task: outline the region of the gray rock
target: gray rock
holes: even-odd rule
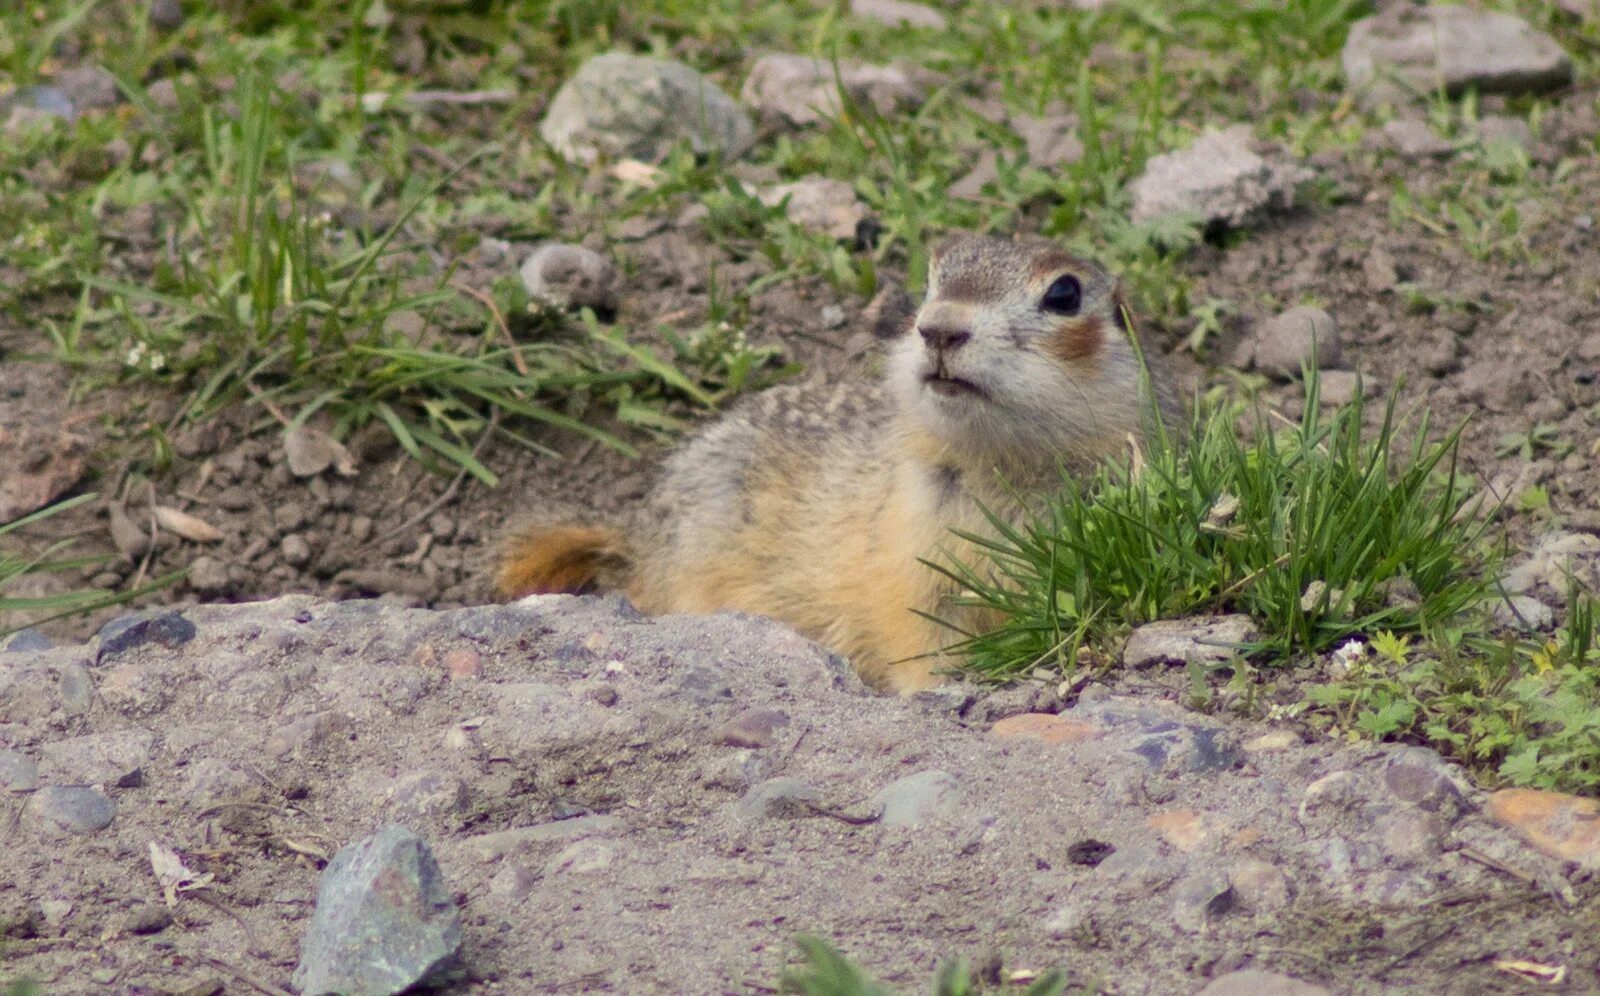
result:
[[[69,834],[86,835],[102,830],[111,824],[117,812],[116,803],[97,789],[85,786],[47,786],[38,790],[30,797],[26,811],[47,834],[65,835]]]
[[[1524,595],[1512,595],[1504,599],[1497,599],[1492,605],[1490,614],[1494,622],[1506,628],[1527,631],[1549,630],[1554,624],[1554,613],[1550,607],[1537,599]]]
[[[686,139],[696,153],[715,153],[728,160],[736,159],[753,142],[754,130],[746,112],[725,93],[691,67],[680,63],[615,52],[590,58],[555,94],[539,127],[542,138],[564,158],[588,164],[602,157],[654,160],[663,159],[678,142]]]
[[[1291,308],[1261,325],[1254,336],[1254,364],[1257,369],[1277,378],[1292,379],[1300,376],[1303,363],[1320,370],[1338,366],[1342,356],[1342,346],[1338,325],[1327,312],[1315,307],[1303,305]]]
[[[874,65],[840,61],[837,76],[832,62],[808,56],[781,53],[765,55],[755,62],[740,93],[743,101],[764,116],[796,126],[808,126],[840,115],[838,90],[841,86],[853,101],[868,104],[883,114],[921,105],[935,78],[928,71],[897,65]]]
[[[1156,724],[1149,733],[1139,738],[1130,749],[1158,770],[1171,773],[1211,773],[1230,769],[1241,763],[1242,753],[1231,735],[1220,729],[1202,726],[1165,722]]]
[[[1483,116],[1478,123],[1478,139],[1485,146],[1497,143],[1508,143],[1525,150],[1530,148],[1533,143],[1532,129],[1526,120],[1520,117],[1493,114]]]
[[[521,266],[520,275],[530,296],[555,308],[588,307],[598,312],[612,312],[616,306],[617,271],[612,261],[598,253],[578,245],[549,243],[535,249]]]
[[[1374,824],[1380,850],[1393,866],[1404,867],[1432,861],[1442,850],[1446,829],[1444,822],[1436,815],[1412,809],[1384,814]]]
[[[912,827],[954,811],[960,805],[961,793],[957,779],[947,772],[935,769],[929,769],[900,778],[886,786],[873,796],[871,805],[881,810],[880,822],[885,826]]]
[[[12,127],[12,120],[33,120],[52,118],[72,123],[78,117],[78,109],[68,94],[61,87],[46,85],[21,88],[0,100],[0,109],[8,113],[8,128]]]
[[[1174,885],[1172,915],[1179,928],[1193,933],[1201,931],[1208,923],[1230,911],[1234,905],[1234,892],[1226,874],[1216,869],[1199,869]]]
[[[1228,973],[1213,980],[1196,996],[1331,996],[1328,989],[1287,976],[1260,970],[1243,970]]]
[[[1239,653],[1238,646],[1258,638],[1259,631],[1248,615],[1228,615],[1159,621],[1139,627],[1129,637],[1123,651],[1123,662],[1129,666],[1142,667],[1162,663],[1178,663],[1189,664],[1226,662]]]
[[[37,787],[38,781],[37,766],[31,758],[14,750],[0,749],[0,789],[16,792],[28,792]]]
[[[1229,869],[1228,875],[1238,906],[1245,911],[1256,913],[1266,913],[1284,909],[1292,898],[1290,883],[1285,873],[1277,863],[1251,859],[1240,862]]]
[[[1188,148],[1151,157],[1143,174],[1129,186],[1133,199],[1132,220],[1145,221],[1169,214],[1196,214],[1206,223],[1245,226],[1274,210],[1291,208],[1297,186],[1312,175],[1298,164],[1271,162],[1254,151],[1249,125],[1237,125],[1224,130],[1206,132]]]
[[[550,877],[565,874],[585,874],[606,870],[613,862],[616,853],[611,846],[597,840],[585,839],[570,844],[551,858],[544,866],[544,875]]]
[[[1389,765],[1384,772],[1383,781],[1389,797],[1425,811],[1437,813],[1447,820],[1454,820],[1465,806],[1463,794],[1446,773],[1432,766],[1403,761]]]
[[[1348,815],[1361,808],[1367,800],[1365,789],[1359,777],[1351,770],[1339,770],[1328,774],[1311,783],[1304,791],[1297,815],[1302,826],[1309,826],[1315,823],[1321,827],[1331,821],[1343,823]]]
[[[403,827],[391,826],[339,850],[322,875],[311,923],[302,938],[300,960],[293,976],[293,985],[308,996],[330,993],[353,994],[392,994],[435,982],[455,964],[461,943],[461,921],[430,848],[420,837]]]
[[[50,649],[53,645],[51,640],[38,630],[31,627],[26,627],[12,634],[0,649],[7,652],[41,651]]]
[[[773,778],[752,786],[738,802],[738,811],[746,817],[768,817],[789,818],[814,815],[814,805],[820,801],[820,794],[814,787],[797,778]]]
[[[151,643],[171,649],[176,648],[192,640],[196,634],[196,626],[177,611],[154,611],[117,617],[104,625],[98,635],[97,663],[132,649]]]
[[[999,179],[998,156],[994,149],[984,149],[971,170],[949,186],[946,191],[950,197],[961,199],[976,199],[982,196],[985,187]]]
[[[61,666],[58,673],[56,693],[62,711],[69,716],[80,716],[86,714],[92,706],[94,698],[94,683],[87,668],[80,663],[70,662]]]
[[[1034,166],[1045,169],[1075,163],[1082,159],[1086,148],[1076,134],[1078,120],[1075,114],[1056,114],[1040,117],[1017,115],[1010,119],[1010,127],[1024,140],[1029,162]]]
[[[1573,77],[1572,59],[1553,38],[1512,15],[1456,5],[1427,6],[1396,5],[1352,25],[1341,56],[1348,87],[1365,100],[1373,103],[1429,93],[1441,85],[1451,96],[1473,87],[1483,93],[1540,93],[1566,85]]]
[[[893,26],[904,26],[934,30],[944,30],[947,26],[947,19],[943,14],[933,8],[906,0],[851,0],[850,10],[853,15]]]
[[[868,217],[867,209],[857,196],[853,187],[844,181],[811,175],[798,181],[764,189],[758,192],[759,199],[770,208],[785,203],[785,216],[791,222],[803,228],[827,235],[837,240],[855,240],[860,224]]]
[[[300,567],[308,563],[311,557],[311,548],[302,534],[295,533],[284,537],[280,544],[280,555],[286,564],[292,567]]]
[[[790,724],[789,716],[781,710],[769,709],[751,709],[741,711],[719,726],[712,734],[712,742],[724,746],[757,749],[771,746]]]
[[[182,7],[181,0],[151,0],[148,10],[150,24],[159,30],[168,32],[176,30],[184,24],[184,13]]]
[[[55,82],[77,108],[85,110],[104,110],[115,106],[122,101],[122,94],[115,77],[103,67],[95,65],[82,65],[64,71],[57,76]]]
[[[1381,393],[1381,386],[1375,378],[1363,375],[1355,371],[1339,370],[1327,370],[1320,372],[1318,380],[1319,390],[1319,403],[1325,407],[1339,407],[1349,404],[1359,396],[1363,398],[1371,398]]]
[[[1406,158],[1422,158],[1447,156],[1453,152],[1455,147],[1451,142],[1438,136],[1427,122],[1416,118],[1397,118],[1386,123],[1379,133],[1383,145]]]
[[[232,586],[228,565],[218,558],[204,554],[197,557],[191,563],[189,572],[186,576],[186,580],[191,589],[201,594],[213,595],[227,592]]]

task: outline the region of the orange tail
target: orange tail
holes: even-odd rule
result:
[[[530,530],[512,539],[502,560],[495,588],[502,597],[513,598],[542,593],[578,593],[589,589],[604,575],[618,574],[627,564],[626,552],[621,533],[611,529],[594,527],[556,527]]]

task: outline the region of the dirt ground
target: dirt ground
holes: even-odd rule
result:
[[[1436,427],[1465,421],[1466,470],[1486,483],[1548,489],[1549,505],[1512,514],[1513,535],[1524,541],[1556,522],[1582,530],[1600,529],[1600,463],[1593,452],[1600,430],[1600,223],[1580,196],[1523,205],[1524,225],[1532,227],[1531,258],[1475,258],[1455,240],[1392,224],[1387,192],[1397,176],[1426,191],[1433,161],[1359,153],[1315,163],[1337,203],[1276,218],[1229,248],[1206,244],[1183,264],[1198,280],[1191,300],[1224,299],[1236,306],[1202,363],[1177,355],[1175,365],[1190,384],[1204,385],[1231,379],[1229,360],[1258,323],[1294,303],[1317,301],[1338,319],[1344,346],[1343,367],[1359,371],[1381,391],[1403,382],[1401,410],[1428,410]],[[484,600],[496,541],[512,520],[615,517],[646,493],[655,451],[637,460],[549,431],[540,438],[566,455],[544,459],[511,445],[488,447],[482,458],[504,478],[498,489],[423,471],[378,433],[357,442],[360,473],[349,480],[297,479],[285,467],[279,434],[270,422],[216,426],[177,438],[174,468],[156,481],[154,500],[199,515],[223,533],[222,541],[201,547],[164,534],[146,559],[116,558],[102,504],[39,529],[40,538],[78,537],[74,553],[113,555],[108,565],[39,582],[52,587],[124,585],[200,564],[201,570],[152,599],[156,602],[247,600],[300,591],[339,597],[394,592],[441,608]],[[877,337],[859,321],[865,303],[815,279],[773,286],[753,299],[750,335],[805,366],[804,377],[870,378]],[[623,295],[619,320],[639,329],[670,313],[692,328],[707,312],[705,277],[714,264],[723,283],[753,280],[767,270],[760,260],[733,260],[694,229],[669,229],[638,241],[614,243],[611,251],[634,270]],[[1578,94],[1547,117],[1530,151],[1538,177],[1571,157],[1569,192],[1600,188],[1600,166],[1587,151],[1596,127],[1592,98]],[[94,421],[66,400],[59,372],[23,369],[0,406],[68,425],[93,444]],[[85,485],[115,494],[124,478],[115,456],[131,447],[108,445]],[[38,332],[0,324],[0,346],[20,353],[38,349]],[[1291,415],[1299,409],[1298,385],[1268,385],[1265,397]],[[1539,425],[1550,443],[1524,454],[1512,440]],[[59,635],[85,635],[107,616],[54,625]],[[1189,329],[1154,329],[1157,340],[1170,350]],[[89,411],[133,401],[113,395],[86,399]],[[493,280],[495,270],[468,268],[468,279]],[[128,495],[135,519],[150,496]]]
[[[1386,389],[1403,381],[1402,408],[1428,409],[1437,427],[1465,420],[1466,470],[1485,484],[1547,492],[1507,514],[1514,543],[1525,544],[1553,525],[1600,533],[1600,230],[1594,97],[1584,92],[1560,102],[1529,149],[1539,177],[1574,157],[1563,190],[1592,192],[1526,205],[1525,223],[1535,226],[1531,258],[1475,258],[1456,241],[1392,224],[1388,193],[1396,176],[1427,190],[1432,162],[1364,152],[1314,163],[1336,201],[1273,219],[1233,246],[1205,245],[1183,264],[1198,280],[1195,299],[1224,298],[1239,306],[1201,362],[1179,355],[1175,365],[1197,385],[1230,381],[1229,359],[1258,323],[1294,303],[1316,300],[1339,320],[1347,366]],[[549,432],[540,438],[567,455],[548,460],[505,446],[481,455],[504,479],[498,489],[425,471],[377,437],[355,441],[361,467],[351,479],[293,477],[272,424],[225,424],[178,439],[174,468],[129,507],[155,502],[189,511],[219,529],[222,540],[201,546],[162,534],[148,557],[118,558],[103,505],[86,506],[31,533],[39,542],[75,536],[74,554],[107,553],[104,565],[40,578],[16,594],[130,585],[188,567],[190,576],[146,601],[147,606],[259,600],[291,593],[337,598],[389,594],[395,603],[446,609],[484,603],[497,539],[513,520],[620,516],[647,491],[654,455],[635,460]],[[644,809],[627,817],[694,886],[686,906],[760,887],[763,949],[734,956],[744,982],[682,983],[683,991],[767,991],[786,958],[786,938],[799,929],[824,928],[898,984],[923,979],[940,951],[978,956],[994,945],[1037,967],[1063,954],[1036,922],[1071,895],[1064,880],[1021,884],[1010,876],[1051,818],[1067,819],[1072,807],[1014,789],[986,804],[1003,812],[1039,807],[1002,836],[1007,858],[993,866],[963,863],[972,827],[954,824],[923,851],[873,838],[832,820],[741,831],[733,817],[696,851],[672,843],[680,828],[697,825],[703,800],[646,793],[685,759],[711,766],[695,730],[685,728],[629,763],[624,733],[555,763],[571,781],[505,786],[421,816],[442,840],[447,870],[469,868],[466,837],[559,818],[555,805],[573,785],[586,811],[608,812],[636,794]],[[1310,871],[1297,901],[1279,920],[1237,919],[1195,941],[1141,933],[1135,906],[1083,927],[1074,978],[1117,992],[1172,992],[1238,965],[1263,963],[1352,992],[1491,992],[1532,988],[1491,967],[1494,956],[1581,951],[1595,924],[1587,914],[1490,889],[1409,896],[1406,914],[1383,921],[1374,905],[1331,891]],[[541,865],[546,875],[473,867],[469,951],[483,991],[663,991],[721,962],[703,930],[677,937],[684,959],[639,954],[629,937],[656,901],[638,894],[610,913],[617,930],[595,942],[598,913],[580,914],[584,890]],[[113,842],[68,849],[78,919],[24,939],[25,967],[57,981],[47,992],[97,991],[81,982],[103,937],[102,991],[189,991],[210,956],[189,943],[151,942],[107,913],[84,914],[84,903],[113,902],[120,918],[134,898],[117,880],[138,864],[142,836],[172,825],[176,814],[150,801]],[[184,846],[240,871],[222,905],[187,904],[181,924],[216,943],[253,947],[256,961],[213,971],[231,993],[249,991],[240,967],[285,983],[317,863],[283,848],[306,826],[250,826],[248,817],[206,814]],[[752,332],[823,379],[867,376],[879,338],[859,322],[865,303],[815,280],[773,286],[755,299]],[[705,276],[714,261],[722,282],[759,277],[765,264],[731,259],[692,229],[672,229],[609,248],[633,266],[618,320],[638,327],[671,313],[689,328],[706,315]],[[851,694],[825,708],[884,722],[885,759],[870,765],[874,787],[911,756],[923,767],[996,763],[1017,780],[1050,758],[990,758],[982,724],[919,719],[914,707]],[[137,400],[116,394],[68,402],[60,373],[38,366],[2,387],[0,416],[70,430],[73,450],[99,452],[80,487],[118,493],[128,445],[96,435],[93,411]],[[397,779],[432,741],[394,735],[312,746],[293,791],[336,801],[361,770]],[[162,742],[148,774],[180,776],[187,744],[224,743],[217,770],[241,769],[257,724],[310,677],[271,671],[254,694],[245,682],[220,701],[253,703],[234,727],[222,721]],[[868,853],[913,915],[870,903],[840,915],[812,871],[783,870],[783,860],[855,848]],[[386,801],[366,791],[350,814],[328,805],[317,818],[317,854],[393,816]],[[478,690],[426,708],[434,733],[490,708]],[[1476,941],[1421,928],[1430,908],[1472,912]],[[49,708],[29,749],[60,738],[123,729],[105,717],[50,729]],[[42,347],[38,330],[0,318],[0,349],[30,353]],[[82,640],[123,608],[45,627],[58,641]],[[544,716],[538,674],[515,672],[527,700],[503,708]],[[988,924],[970,908],[1011,894],[1032,903]],[[631,841],[606,852],[640,882],[651,880]],[[1331,747],[1303,747],[1303,781],[1330,770]],[[1265,395],[1287,413],[1297,410],[1298,387],[1269,384]],[[1565,992],[1600,992],[1591,963],[1569,976]],[[521,668],[504,644],[489,642],[489,668]],[[589,941],[583,958],[560,956],[560,930]],[[836,757],[803,777],[842,780],[849,767]],[[198,712],[217,705],[174,684],[173,699]],[[1523,451],[1513,440],[1538,426],[1547,442]],[[588,959],[590,975],[540,975],[544,964],[571,971]],[[382,715],[417,707],[400,688]],[[1153,330],[1170,351],[1188,328]],[[696,766],[698,792],[724,776]],[[858,874],[863,864],[826,864],[834,875]],[[28,873],[42,875],[52,859],[39,851]],[[334,696],[360,696],[347,673]],[[237,650],[251,640],[217,622]],[[191,803],[205,787],[185,773]],[[752,852],[764,855],[766,872],[746,866]],[[571,840],[536,853],[551,862]],[[844,324],[831,324],[827,305],[843,309]],[[767,701],[740,685],[742,704]],[[1123,902],[1109,886],[1095,902]],[[273,863],[238,857],[253,848]],[[716,923],[738,922],[732,907]]]

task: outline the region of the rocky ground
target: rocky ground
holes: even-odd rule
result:
[[[1127,993],[1498,992],[1562,978],[1563,991],[1600,991],[1593,945],[1600,844],[1590,808],[1549,811],[1541,793],[1481,792],[1424,748],[1337,749],[1279,730],[1196,717],[1130,679],[1083,690],[1066,709],[1059,689],[1031,683],[991,694],[961,685],[906,701],[868,694],[840,660],[775,623],[741,616],[642,618],[616,599],[556,597],[445,612],[293,596],[251,606],[206,606],[117,620],[90,643],[0,653],[0,760],[9,870],[0,887],[8,972],[40,979],[48,992],[280,992],[301,984],[380,992],[360,940],[376,931],[392,949],[384,970],[454,965],[456,992],[768,992],[793,956],[795,934],[825,935],[889,982],[920,988],[938,960],[965,955],[998,976],[1063,967],[1075,985]],[[419,834],[438,870],[401,831],[389,831],[357,881],[331,887],[330,856],[395,824]],[[1298,989],[1239,972],[1268,972],[1323,987]]]
[[[622,516],[648,488],[651,463],[545,431],[559,459],[491,443],[479,455],[503,475],[498,489],[422,469],[380,432],[348,439],[352,466],[301,458],[277,426],[241,412],[175,436],[167,471],[149,475],[106,438],[108,413],[149,399],[116,391],[70,403],[60,368],[9,362],[0,392],[0,451],[22,455],[0,480],[0,523],[97,480],[105,497],[26,535],[109,558],[82,571],[30,576],[9,595],[129,587],[187,569],[132,617],[115,608],[15,636],[0,657],[0,905],[4,981],[27,976],[53,992],[276,992],[356,985],[389,992],[433,971],[463,992],[772,992],[800,933],[827,937],[892,985],[921,989],[940,959],[972,958],[992,981],[1060,966],[1077,986],[1114,993],[1600,992],[1597,806],[1565,795],[1480,788],[1427,749],[1313,741],[1302,729],[1199,716],[1181,709],[1187,678],[1157,663],[1084,686],[1031,683],[996,692],[962,685],[905,702],[868,695],[840,661],[774,623],[730,616],[644,620],[610,598],[483,606],[496,540],[514,520]],[[1596,100],[1537,36],[1484,53],[1463,42],[1422,83],[1484,88],[1478,118],[1444,129],[1413,104],[1354,148],[1304,158],[1226,127],[1149,166],[1135,213],[1193,208],[1222,228],[1181,263],[1192,303],[1225,302],[1211,336],[1171,323],[1151,332],[1199,387],[1247,382],[1291,416],[1300,406],[1299,360],[1316,355],[1328,401],[1397,387],[1402,407],[1464,430],[1464,471],[1509,506],[1511,627],[1547,630],[1560,620],[1571,553],[1599,585],[1600,276]],[[626,219],[522,270],[530,294],[608,309],[629,329],[703,322],[711,311],[709,280],[744,285],[772,274],[771,260],[705,236],[705,210]],[[869,378],[902,273],[886,272],[878,310],[817,276],[775,282],[750,298],[749,334],[824,379]],[[758,59],[711,137],[730,155],[774,129],[813,127],[833,84],[809,58]],[[876,223],[847,186],[782,186],[774,172],[739,164],[739,175],[796,222],[856,246]],[[626,129],[593,94],[551,103],[592,127],[546,125],[544,139],[573,158],[653,155],[650,146],[593,147]],[[1518,179],[1466,194],[1502,199],[1443,240],[1429,198],[1463,196],[1450,165],[1474,157]],[[887,112],[916,104],[932,82],[906,67],[843,65],[850,92]],[[1072,115],[1005,118],[1037,162],[1068,163],[1085,154]],[[484,288],[526,263],[538,247],[494,232],[461,261],[460,280]],[[1356,32],[1349,79],[1417,60]],[[0,356],[37,350],[38,329],[0,315]],[[999,167],[990,153],[949,196],[983,199]],[[157,252],[159,226],[124,218],[130,254]],[[385,979],[351,951],[396,940]],[[1559,88],[1530,125],[1525,93]]]

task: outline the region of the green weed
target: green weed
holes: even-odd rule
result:
[[[816,938],[803,937],[796,940],[803,959],[802,967],[784,972],[778,991],[806,996],[894,996],[892,990],[876,982],[863,970],[826,942]],[[969,965],[964,960],[956,959],[942,963],[936,974],[933,989],[935,996],[974,996],[996,990],[976,979]],[[1050,971],[1030,982],[1024,989],[1014,990],[1022,996],[1061,996],[1068,990],[1065,974],[1059,971]],[[1076,991],[1082,996],[1098,992],[1097,986]]]

